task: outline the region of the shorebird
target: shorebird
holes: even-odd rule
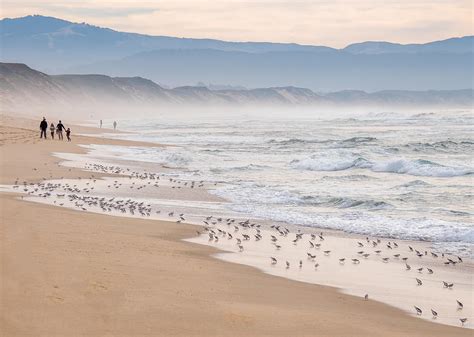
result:
[[[431,312],[433,316],[433,319],[436,319],[438,315],[438,313],[432,309],[431,308]]]
[[[329,250],[328,250],[324,251],[325,256],[326,255],[329,255],[331,251]]]
[[[384,257],[386,258],[382,258],[382,260],[384,263],[388,263],[389,259],[388,257]]]
[[[433,274],[434,273],[432,269],[428,268],[427,269],[429,274]]]
[[[344,264],[345,260],[345,258],[340,258],[339,261],[340,264]]]
[[[416,279],[416,280],[418,284],[418,286],[421,286],[423,284],[421,280],[417,278]]]
[[[301,259],[299,262],[299,268],[302,268],[303,263]]]
[[[406,270],[411,270],[411,266],[406,263]]]
[[[423,269],[423,267],[419,267],[421,268],[417,268],[418,272],[421,273]]]
[[[359,264],[360,262],[360,260],[356,259],[352,259],[352,262],[355,264]]]
[[[316,269],[320,266],[319,265],[317,262],[314,266],[315,270]]]
[[[419,307],[415,306],[414,307],[416,311],[417,315],[421,315],[422,313],[422,311]]]
[[[316,257],[316,255],[312,255],[311,253],[307,253],[308,259],[314,260]]]
[[[444,281],[443,282],[444,288],[452,289],[454,285],[453,283],[448,283]]]
[[[289,269],[290,268],[290,264],[287,260],[286,262],[286,269]]]
[[[465,318],[461,318],[460,321],[462,326],[464,326],[464,325],[467,321],[469,319]]]
[[[269,257],[271,258],[271,264],[273,265],[277,264],[277,259],[273,257]]]
[[[463,303],[462,303],[458,300],[456,300],[456,301],[458,305],[458,310],[462,310],[463,308]]]

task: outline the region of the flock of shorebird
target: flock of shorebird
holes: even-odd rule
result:
[[[90,194],[94,191],[97,178],[93,173],[89,178],[77,178],[81,183],[75,184],[67,182],[48,182],[46,177],[43,178],[43,182],[35,183],[22,182],[17,178],[12,188],[30,196],[46,198],[51,197],[57,199],[52,202],[59,206],[70,206],[85,211],[91,211],[98,207],[104,212],[110,212],[115,211],[133,216],[137,215],[150,217],[153,214],[161,214],[160,210],[154,211],[149,203],[134,201],[132,198],[122,199],[115,197],[100,197]],[[91,171],[109,174],[117,174],[129,177],[130,183],[126,185],[118,180],[115,180],[106,186],[107,189],[115,190],[128,187],[130,189],[138,191],[147,188],[158,188],[165,185],[173,189],[187,189],[204,188],[204,181],[190,181],[171,178],[155,173],[133,171],[128,168],[122,168],[117,166],[96,164],[85,164],[84,168]],[[176,212],[169,212],[168,216],[177,216],[176,222],[180,223],[185,220],[184,215]],[[166,180],[166,182],[160,184],[161,180]],[[67,204],[62,200],[69,200]]]
[[[332,251],[324,249],[323,244],[325,237],[323,233],[303,233],[299,230],[294,234],[287,228],[280,225],[272,225],[268,228],[269,237],[265,238],[261,225],[247,220],[241,221],[231,218],[208,216],[203,220],[204,230],[207,234],[210,242],[216,243],[223,239],[234,240],[238,251],[243,252],[245,248],[245,242],[252,240],[256,241],[269,240],[276,251],[280,250],[283,245],[281,238],[291,239],[293,245],[306,244],[308,248],[305,256],[295,262],[281,261],[276,256],[269,256],[269,263],[273,266],[283,265],[285,269],[290,269],[294,262],[297,268],[303,268],[303,263],[310,263],[316,272],[321,265],[316,261],[316,252],[320,251],[328,257]],[[54,205],[72,207],[84,211],[95,211],[124,213],[131,216],[149,217],[153,214],[161,214],[161,210],[157,210],[149,203],[136,201],[131,198],[121,199],[115,196],[111,197],[89,195],[96,189],[94,185],[99,178],[92,174],[89,178],[77,178],[82,181],[76,185],[71,182],[48,182],[47,178],[43,178],[43,182],[32,183],[22,182],[17,178],[12,188],[30,196],[46,198],[53,198]],[[140,190],[147,188],[158,188],[165,185],[174,189],[192,189],[205,187],[204,181],[190,181],[171,178],[162,174],[134,171],[129,169],[111,165],[95,164],[85,164],[84,169],[92,172],[119,175],[130,180],[125,184],[116,179],[105,187],[114,191],[121,188]],[[368,237],[363,241],[357,242],[357,255],[347,259],[343,257],[338,258],[341,265],[349,261],[354,264],[359,264],[365,259],[372,255],[378,256],[382,253],[392,252],[391,256],[378,257],[382,263],[388,263],[392,259],[404,261],[406,271],[412,270],[407,256],[403,256],[396,241],[383,241],[378,238],[372,239]],[[435,259],[445,259],[443,264],[454,266],[464,261],[461,257],[441,253],[421,251],[409,246],[406,254],[413,254],[420,259],[428,256]],[[186,221],[184,214],[172,211],[165,214],[178,223]],[[422,266],[415,269],[421,274],[425,270],[429,275],[436,272],[431,268]],[[448,289],[453,289],[454,283],[443,281],[441,286]],[[459,299],[455,299],[458,311],[463,311],[464,305]],[[415,286],[423,286],[423,280],[414,276]],[[423,315],[423,310],[418,306],[414,306],[416,315]],[[431,307],[432,319],[438,318],[438,312]],[[463,327],[468,318],[462,317],[458,319]],[[205,235],[198,230],[197,235]],[[367,294],[363,297],[368,300]]]
[[[324,233],[303,233],[299,230],[292,233],[288,228],[278,225],[270,225],[272,231],[267,238],[276,251],[281,250],[284,244],[280,238],[283,237],[290,240],[293,245],[303,244],[307,246],[306,255],[294,262],[286,260],[280,261],[276,256],[269,256],[269,262],[273,267],[282,264],[282,268],[289,269],[294,264],[301,269],[305,263],[309,263],[316,272],[321,265],[317,260],[316,250],[327,256],[331,255],[331,250],[324,250],[324,245],[325,238]],[[239,252],[243,252],[245,242],[250,240],[259,241],[264,240],[264,232],[259,224],[253,223],[248,220],[240,221],[230,218],[225,219],[209,216],[203,221],[204,229],[208,236],[208,241],[216,243],[223,239],[234,240]],[[388,263],[392,259],[404,261],[406,271],[413,269],[408,263],[409,257],[398,251],[399,245],[396,241],[383,241],[379,238],[372,239],[366,236],[365,242],[358,241],[356,256],[351,258],[342,257],[338,258],[339,264],[343,265],[349,261],[354,264],[359,264],[373,254],[378,257],[382,263]],[[409,245],[406,254],[415,254],[418,260],[428,256],[434,259],[445,259],[443,264],[454,266],[459,263],[463,263],[463,257],[418,250]],[[422,274],[424,270],[430,275],[436,272],[430,267],[417,267],[417,273]],[[454,283],[443,281],[439,286],[448,289],[454,289]],[[464,309],[464,305],[459,299],[455,299],[456,310],[460,312]],[[423,310],[418,306],[414,306],[415,314],[422,316]],[[432,319],[438,319],[438,312],[431,308]],[[423,286],[423,281],[415,276],[416,286]],[[458,319],[463,327],[467,320],[465,316]],[[385,255],[388,251],[392,251],[391,256],[380,256],[383,252]],[[369,300],[369,295],[365,293],[364,299]],[[205,235],[198,231],[197,235]]]

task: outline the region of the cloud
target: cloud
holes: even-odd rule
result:
[[[127,17],[132,15],[141,14],[151,14],[159,10],[156,8],[131,7],[123,8],[108,8],[86,7],[67,7],[63,6],[51,5],[48,9],[59,13],[73,15],[79,15],[85,19],[89,17],[93,17],[97,18],[104,17]]]
[[[159,1],[107,0],[98,1],[86,0],[57,1],[53,0],[34,1],[18,0],[3,0],[3,16],[17,16],[37,13],[55,16],[74,21],[79,21],[126,31],[168,36],[211,38],[240,41],[264,41],[327,45],[335,47],[342,47],[350,43],[371,40],[385,40],[402,43],[411,43],[431,41],[449,37],[473,34],[472,19],[472,0],[280,0],[163,0]]]

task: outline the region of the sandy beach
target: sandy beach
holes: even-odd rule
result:
[[[208,245],[207,233],[196,238],[196,231],[203,231],[202,226],[159,220],[111,216],[28,201],[19,193],[1,193],[1,304],[0,335],[5,336],[320,336],[472,336],[472,329],[439,324],[412,316],[401,310],[374,300],[342,293],[336,288],[308,283],[304,275],[291,281],[279,272],[271,272],[269,259],[260,269],[236,263],[236,246]],[[39,139],[36,120],[2,116],[1,163],[0,183],[4,185],[39,183],[45,180],[92,179],[113,179],[121,175],[87,171],[59,165],[60,160],[54,153],[86,153],[86,149],[77,145],[98,144],[132,146],[158,146],[154,144],[76,135],[82,133],[93,134],[105,130],[75,126],[72,143]],[[347,242],[331,237],[333,249],[342,251]],[[363,273],[371,277],[369,263]],[[470,273],[463,282],[473,281]],[[464,305],[472,308],[472,299]],[[382,275],[377,281],[388,282]],[[224,255],[223,250],[235,252]],[[348,260],[346,267],[353,267]],[[165,189],[163,193],[175,193]],[[251,245],[244,245],[251,251]]]

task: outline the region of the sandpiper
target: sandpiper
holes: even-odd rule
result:
[[[415,306],[414,307],[416,311],[417,315],[421,315],[422,313],[422,311],[419,307]]]

